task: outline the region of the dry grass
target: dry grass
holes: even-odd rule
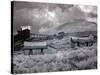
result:
[[[14,72],[15,74],[24,73],[30,73],[45,72],[63,71],[76,70],[94,69],[98,68],[97,67],[97,46],[95,43],[93,46],[89,47],[76,48],[74,49],[68,47],[64,47],[70,43],[67,43],[64,41],[67,39],[63,40],[62,39],[63,43],[61,41],[53,43],[56,45],[54,46],[58,47],[58,52],[56,54],[52,54],[36,55],[26,55],[22,54],[18,55],[14,55],[14,63],[13,61],[14,68]],[[63,49],[65,50],[62,50]]]

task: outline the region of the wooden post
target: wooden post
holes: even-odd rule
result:
[[[29,55],[33,55],[33,52],[31,48],[29,51]]]
[[[78,42],[77,41],[77,46],[80,47],[80,43]]]
[[[29,55],[29,50],[24,50],[24,54],[27,55]]]
[[[71,48],[74,48],[75,47],[75,43],[73,42],[72,37],[70,40],[71,44]]]
[[[71,42],[71,48],[74,48],[75,47],[75,43],[73,42]]]
[[[91,42],[91,47],[93,44],[93,42]]]
[[[90,43],[89,46],[92,46],[93,44],[93,42],[92,41],[88,42]]]
[[[88,46],[88,42],[86,42],[87,47]]]
[[[41,49],[41,53],[44,54],[43,49],[42,47]]]

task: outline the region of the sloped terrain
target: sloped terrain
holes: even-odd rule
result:
[[[97,29],[97,24],[93,22],[89,22],[84,20],[74,20],[69,22],[68,22],[58,26],[53,30],[53,28],[50,32],[49,30],[49,33],[55,33],[60,32],[71,33],[78,32],[91,31],[96,31]]]

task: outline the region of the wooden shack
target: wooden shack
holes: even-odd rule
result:
[[[26,41],[25,40],[23,49],[26,56],[27,55],[33,54],[34,49],[35,50],[38,50],[42,53],[40,54],[44,54],[44,51],[43,50],[48,48],[47,43],[48,42],[30,42]]]

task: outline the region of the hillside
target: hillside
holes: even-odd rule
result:
[[[62,32],[62,31],[66,33],[71,33],[78,32],[91,31],[96,31],[97,29],[97,24],[93,22],[89,22],[84,20],[73,20],[75,21],[71,21],[63,24],[61,25],[60,25],[54,29],[52,29],[52,30],[47,33],[49,33],[53,34],[54,33]]]

